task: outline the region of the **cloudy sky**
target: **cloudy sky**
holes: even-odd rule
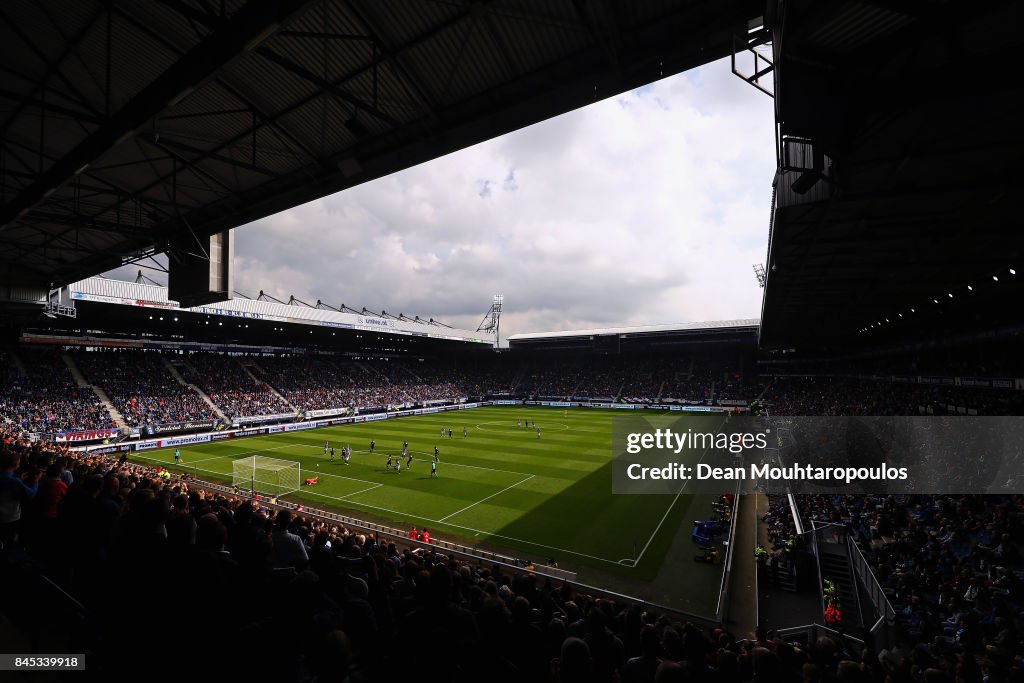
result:
[[[497,292],[504,295],[503,333],[758,317],[761,299],[751,265],[765,260],[774,158],[771,99],[734,77],[726,59],[603,101],[439,159],[249,224],[236,231],[235,287],[253,297],[260,289],[286,300],[291,293],[303,300],[436,318],[453,325],[475,329]]]

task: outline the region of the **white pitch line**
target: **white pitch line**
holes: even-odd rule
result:
[[[339,499],[346,500],[352,496],[379,488],[385,485],[381,483],[377,483],[377,484],[361,490],[352,493],[346,494]]]
[[[345,495],[340,497],[332,496],[326,496],[339,500],[346,500],[348,496],[351,496],[384,486],[385,485],[377,482],[372,486]],[[195,471],[208,473],[224,477],[227,473],[219,471],[214,471],[202,468],[193,468]],[[354,481],[358,481],[362,483],[373,483],[368,481],[356,479],[348,477],[339,477]],[[323,496],[326,494],[321,494],[310,491],[303,490],[300,492]],[[340,476],[327,474],[324,476]],[[152,460],[151,458],[143,458],[145,459]]]
[[[346,476],[322,472],[315,468],[303,470],[307,473],[311,472],[316,472],[317,476],[321,476],[339,478],[366,484],[374,484],[370,488],[362,490],[368,490],[385,485],[383,484]],[[216,472],[192,466],[196,463],[204,462],[226,458],[236,459],[246,454],[241,454],[239,455],[228,455],[216,456],[200,460],[178,463],[177,467],[192,468],[200,471],[217,473]],[[149,457],[141,456],[137,456],[138,458],[163,463],[163,461]],[[247,454],[253,454],[265,451],[252,451]],[[174,462],[168,462],[167,465],[174,465]],[[229,473],[221,473],[225,476]],[[354,493],[345,495],[356,495]],[[263,449],[266,450],[275,450],[273,449]],[[302,461],[291,461],[298,462]]]
[[[427,522],[433,524],[442,524],[448,527],[517,543],[576,556],[614,565],[621,565],[622,561],[613,560],[559,547],[519,538],[457,524],[445,521],[428,518],[406,512],[396,510],[352,500],[348,500],[348,496],[352,496],[363,492],[384,486],[378,483],[373,487],[341,496],[333,496],[306,490],[296,492],[324,498],[342,501],[358,507],[371,509]],[[250,454],[273,450],[278,450],[295,446],[304,446],[312,448],[323,448],[319,444],[297,442],[255,451],[251,451],[236,455],[216,456],[235,458]],[[445,466],[463,467],[519,475],[524,473],[508,470],[456,463],[445,460]],[[205,472],[223,477],[227,473],[199,468],[192,468],[197,471]],[[163,464],[171,464],[144,456],[135,456],[139,458]],[[339,475],[333,475],[325,473],[325,475],[350,479],[357,481],[365,481]],[[530,475],[529,477],[514,484],[510,488],[516,486],[537,475]],[[272,439],[281,435],[268,435],[260,438]],[[428,462],[432,460],[428,458],[414,458],[419,461]],[[638,563],[640,558],[646,550],[647,545],[634,562]],[[659,529],[671,508],[671,504],[669,509],[658,526]],[[357,450],[353,452],[369,453],[365,450]],[[412,451],[427,455],[431,454],[421,451]],[[682,492],[676,493],[676,500]],[[484,502],[486,498],[472,505]],[[657,534],[657,528],[651,538]],[[454,516],[457,512],[443,519]],[[579,430],[583,432],[592,430]],[[676,502],[674,498],[672,505]],[[651,543],[649,539],[647,546]]]
[[[189,466],[194,463],[206,462],[209,461],[233,457],[229,455],[221,455],[219,456],[215,456],[198,460],[191,460],[191,459],[187,462],[183,460],[179,463],[173,463],[173,461],[167,464],[176,464],[179,466]]]
[[[437,521],[445,523],[446,520],[478,505],[533,478],[536,475],[529,475],[529,476],[485,498],[475,502]]]
[[[688,481],[686,481],[677,493],[653,532],[644,546],[640,553],[633,561],[632,565],[626,565],[636,567],[648,548],[658,533],[664,522],[667,517],[685,488]],[[620,559],[620,565],[622,562]]]
[[[190,467],[189,469],[199,472],[204,472],[216,475],[222,477],[226,477],[227,473],[220,471],[215,471],[202,468]],[[169,464],[162,461],[156,460],[150,457],[142,456],[138,456],[140,459],[162,464]]]
[[[290,443],[289,445],[244,452],[239,454],[228,454],[210,457],[199,460],[189,461],[193,463],[205,462],[225,458],[237,459],[246,455],[251,455],[286,448],[290,446]],[[178,466],[187,466],[191,463],[182,461]],[[151,458],[145,458],[157,462],[164,462]],[[167,463],[173,465],[173,461]],[[143,456],[135,456],[139,458]]]
[[[318,469],[314,468],[313,470],[307,469],[302,471],[305,473],[315,472],[317,476],[324,475],[322,476],[340,478],[367,484],[375,484],[378,486],[383,486],[383,484],[366,480],[340,475],[333,474],[322,472]],[[347,495],[353,495],[352,493]]]
[[[688,479],[682,485],[653,532],[639,554],[634,560],[631,566],[636,567],[639,563],[648,548],[658,533],[665,520],[684,491],[690,480]],[[699,465],[711,448],[705,448],[697,464]],[[722,424],[726,424],[724,420]],[[620,564],[623,562],[620,559]]]
[[[371,509],[427,522],[433,524],[443,524],[449,527],[505,540],[585,558],[609,564],[620,564],[613,560],[559,547],[501,534],[425,517],[405,512],[351,500],[346,497],[334,496],[304,489],[293,493],[297,493],[342,501],[358,507]],[[197,471],[205,472],[223,477],[226,473],[198,468],[193,468]],[[351,496],[358,492],[346,495]]]
[[[227,457],[237,458],[242,456],[256,454],[268,451],[280,450],[281,449],[288,448],[291,444],[286,445],[278,446],[270,448],[265,448],[256,450],[248,451],[242,453],[236,454],[229,454]]]
[[[352,505],[381,511],[434,524],[441,524],[453,528],[485,535],[489,537],[498,538],[549,550],[551,550],[586,558],[610,564],[618,564],[617,561],[567,549],[509,536],[465,526],[424,517],[410,513],[354,501],[346,500],[339,497],[305,490],[301,493],[337,500],[343,500]]]

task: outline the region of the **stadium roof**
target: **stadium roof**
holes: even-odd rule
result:
[[[176,0],[137,2],[95,0],[53,0],[0,5],[0,131],[0,286],[47,288],[108,270],[122,261],[229,229],[730,54],[732,36],[763,14],[764,0],[661,0],[657,2],[538,0],[479,2],[400,0],[297,0],[293,2]]]
[[[185,312],[244,319],[319,326],[328,328],[370,331],[385,334],[408,335],[437,339],[475,342],[492,345],[493,340],[483,338],[479,332],[457,329],[439,325],[367,314],[362,315],[300,305],[240,298],[203,306],[181,308],[178,302],[169,299],[167,287],[96,277],[69,284],[62,293],[62,297],[69,302],[89,302],[165,310],[180,310]]]
[[[774,24],[776,113],[780,140],[773,226],[771,230],[761,332],[762,346],[804,348],[863,344],[990,328],[1021,321],[1024,277],[1010,274],[1024,265],[1024,234],[1019,203],[1024,139],[1018,104],[1024,100],[1024,83],[1014,69],[1021,15],[1019,2],[827,2],[796,0]]]
[[[741,319],[733,320],[636,326],[577,330],[554,332],[528,333],[511,335],[507,338],[510,343],[514,342],[532,340],[536,341],[561,339],[619,335],[624,336],[639,336],[659,334],[671,334],[747,330],[752,331],[756,330],[759,324],[759,319]]]

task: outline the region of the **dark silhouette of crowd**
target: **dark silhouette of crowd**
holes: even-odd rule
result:
[[[936,680],[975,681],[1019,680],[1024,669],[1024,539],[1024,496],[966,495],[895,496],[845,495],[802,495],[795,498],[806,527],[813,521],[840,524],[852,534],[896,613],[899,647],[913,654],[923,665],[944,673]]]
[[[92,457],[39,441],[35,445],[4,432],[0,466],[0,510],[13,513],[0,518],[4,579],[42,570],[85,607],[85,623],[71,636],[68,622],[47,637],[90,648],[90,670],[109,679],[131,678],[153,661],[154,652],[175,648],[175,657],[160,658],[160,677],[202,670],[204,676],[258,677],[277,681],[388,681],[415,671],[428,680],[475,681],[747,681],[886,680],[887,671],[898,673],[905,660],[891,664],[870,650],[853,652],[829,637],[801,646],[770,638],[764,633],[735,635],[724,629],[709,629],[629,603],[601,599],[535,575],[378,538],[355,529],[201,488],[188,480],[113,455]],[[43,618],[24,596],[12,596],[0,609],[15,627],[31,632],[33,620]]]
[[[770,378],[770,386],[765,398],[773,415],[833,416],[958,415],[1024,415],[1024,398],[1018,390],[902,383],[879,379],[859,379],[839,377],[785,377]]]

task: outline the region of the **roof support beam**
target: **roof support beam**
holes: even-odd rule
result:
[[[245,51],[256,46],[275,32],[280,24],[306,3],[298,2],[277,7],[269,7],[261,3],[250,3],[130,100],[104,124],[39,176],[37,180],[19,193],[0,210],[0,231],[18,215],[34,206],[87,165],[118,144],[176,100],[185,96]]]
[[[217,78],[217,83],[243,105],[244,109],[221,110],[217,111],[192,113],[177,115],[160,116],[160,120],[173,120],[179,118],[189,118],[203,116],[213,116],[228,113],[241,113],[250,112],[254,114],[259,121],[268,121],[271,133],[284,145],[292,151],[296,150],[310,161],[315,162],[318,157],[310,150],[294,135],[283,127],[272,117],[250,99],[242,94],[234,87],[224,79]],[[137,29],[175,54],[182,54],[180,49],[169,41],[162,35],[156,32],[127,13],[121,12],[120,16],[130,23]],[[203,19],[204,25],[212,25],[215,20],[211,17],[207,17]],[[217,147],[215,151],[224,150],[224,145]],[[159,182],[164,182],[167,178],[161,178]],[[254,124],[253,130],[259,126]]]
[[[100,124],[102,119],[92,114],[43,100],[38,98],[34,95],[24,95],[5,89],[0,89],[0,99],[11,101],[19,105],[15,112],[19,113],[28,107],[34,107],[44,111],[48,114],[57,114],[69,117],[77,121],[81,121],[93,124]]]
[[[389,115],[370,103],[364,101],[331,82],[318,76],[294,61],[266,47],[255,50],[257,54],[315,85],[319,88],[355,107],[369,113],[392,127],[396,127],[400,124]]]
[[[89,102],[75,85],[60,70],[64,61],[93,26],[108,10],[101,8],[90,17],[80,32],[69,40],[60,55],[53,61],[47,60],[42,52],[35,45],[31,38],[25,35],[21,28],[0,10],[0,18],[12,28],[16,33],[46,65],[46,71],[27,99],[32,100],[42,100],[45,96],[46,84],[52,76],[56,76],[75,96],[82,105],[89,106]],[[27,103],[23,102],[4,122],[0,129],[1,138],[17,118]],[[52,108],[48,103],[47,108]]]
[[[348,0],[346,4],[350,10],[367,29],[373,37],[374,43],[382,55],[383,59],[389,61],[394,69],[401,78],[404,89],[414,98],[430,117],[432,121],[437,121],[437,108],[433,101],[426,95],[418,85],[421,79],[414,77],[402,54],[404,48],[394,48],[382,33],[382,28],[374,18],[370,16],[366,8],[361,7],[360,3]],[[377,68],[376,59],[373,68]],[[457,21],[463,19],[461,15]]]

